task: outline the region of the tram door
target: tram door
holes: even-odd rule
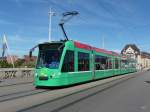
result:
[[[92,78],[94,81],[95,77],[95,54],[93,50],[92,53],[92,61],[91,59],[92,67]]]

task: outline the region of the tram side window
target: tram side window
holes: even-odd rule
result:
[[[78,52],[78,71],[89,71],[90,66],[89,68],[90,65],[89,60],[90,62],[90,58],[88,53],[86,53]]]
[[[67,50],[65,55],[64,60],[62,67],[62,70],[60,71],[65,72],[73,72],[74,70],[74,51]]]
[[[108,69],[112,69],[112,61],[110,57],[108,60],[108,64],[107,62],[108,66],[107,64],[108,68]]]
[[[103,70],[108,69],[108,65],[107,62],[108,58],[104,56],[102,56],[96,55],[95,58],[95,69],[98,70]]]
[[[115,60],[115,69],[119,69],[119,61],[116,57]]]

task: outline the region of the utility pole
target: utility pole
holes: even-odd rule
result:
[[[54,17],[56,13],[54,12],[52,12],[51,7],[49,13],[48,11],[49,19],[49,30],[48,28],[49,35],[49,42],[52,40],[51,37],[52,26],[51,22],[52,18],[53,15]]]

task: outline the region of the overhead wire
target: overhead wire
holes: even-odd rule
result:
[[[116,14],[116,12],[114,13],[112,8],[111,10],[109,6],[109,9],[106,5],[110,4],[108,3],[103,0],[100,0],[96,2],[98,2],[98,3],[101,7],[102,8],[109,14],[111,15],[112,19],[114,19],[116,22],[117,23],[120,25],[121,25],[122,28],[126,30],[129,29],[129,30],[142,28],[149,27],[150,27],[150,24],[143,25],[133,26],[127,26],[126,23],[125,25],[123,21],[119,19],[119,15]],[[72,10],[67,8],[63,5],[63,6],[59,4],[54,3],[56,2],[50,1],[48,2],[56,6],[58,10],[62,11],[66,11],[65,12],[69,10]],[[83,16],[83,15],[78,15],[78,16],[82,22],[86,24],[87,23],[89,23],[89,19],[86,19],[88,18]],[[89,14],[89,15],[92,14],[92,11],[89,11],[86,9],[84,9],[84,11],[88,11]],[[138,43],[136,39],[135,40],[136,42],[134,43]],[[121,39],[119,38],[118,38],[119,40]],[[95,13],[94,11],[93,13]]]

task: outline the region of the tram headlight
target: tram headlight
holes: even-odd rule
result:
[[[54,73],[50,76],[54,77],[56,74]]]

